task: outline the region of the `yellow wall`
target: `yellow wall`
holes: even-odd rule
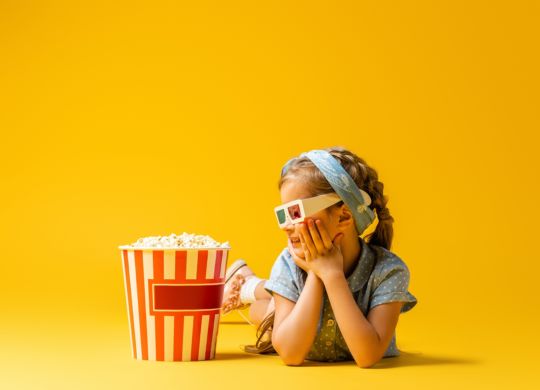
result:
[[[538,324],[537,275],[540,271],[535,243],[539,217],[538,100],[538,5],[533,2],[268,2],[87,2],[0,2],[0,163],[1,177],[0,208],[2,323],[6,337],[42,332],[44,328],[78,337],[78,326],[103,329],[120,324],[128,335],[119,246],[143,236],[186,232],[209,235],[232,244],[231,260],[244,257],[261,277],[268,277],[273,262],[287,241],[276,225],[273,209],[280,201],[277,183],[282,165],[293,156],[311,149],[337,145],[350,148],[378,170],[389,198],[388,206],[396,221],[393,250],[408,263],[411,273],[410,291],[418,298],[418,306],[400,318],[401,331],[447,345],[499,343],[512,356],[533,356],[538,345],[533,330]]]

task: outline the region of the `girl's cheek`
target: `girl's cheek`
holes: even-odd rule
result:
[[[305,258],[305,255],[303,249],[301,247],[297,247],[295,248],[294,249],[295,253],[298,257],[303,258]]]

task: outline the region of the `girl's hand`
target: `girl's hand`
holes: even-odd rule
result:
[[[344,233],[339,233],[332,243],[328,233],[321,220],[314,221],[310,219],[307,223],[303,223],[300,229],[300,238],[303,251],[304,250],[307,267],[315,273],[320,279],[324,281],[326,276],[337,273],[343,273],[343,256],[341,250],[341,242],[344,236]]]
[[[297,266],[304,270],[305,272],[309,272],[309,267],[306,261],[296,255],[294,249],[291,244],[290,240],[288,240],[288,250]]]

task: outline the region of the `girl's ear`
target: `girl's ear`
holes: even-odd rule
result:
[[[339,207],[338,211],[338,224],[342,226],[342,227],[346,227],[352,224],[355,224],[353,215],[349,208],[346,204],[344,204]]]

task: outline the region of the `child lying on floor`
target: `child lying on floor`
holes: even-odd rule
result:
[[[408,290],[410,274],[407,265],[390,250],[393,234],[393,219],[386,206],[387,198],[383,193],[383,183],[379,182],[377,172],[355,154],[343,148],[337,147],[310,151],[288,161],[282,170],[279,188],[283,204],[275,209],[279,226],[288,237],[288,246],[280,254],[274,264],[268,281],[257,277],[242,259],[234,262],[227,271],[222,314],[250,307],[250,322],[257,326],[257,344],[245,348],[246,352],[265,353],[277,352],[286,365],[301,365],[305,360],[330,361],[354,360],[359,367],[371,367],[383,357],[398,356],[395,331],[400,314],[416,306],[417,300]],[[374,231],[364,239],[360,236],[375,220],[376,215],[378,222]]]

